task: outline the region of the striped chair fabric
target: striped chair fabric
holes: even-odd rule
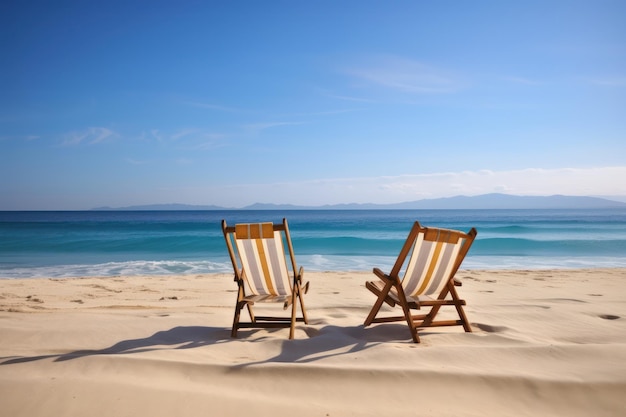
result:
[[[226,245],[234,271],[234,278],[238,288],[231,336],[236,338],[239,328],[267,328],[290,327],[289,338],[293,340],[296,322],[308,323],[302,295],[308,291],[309,283],[302,283],[304,269],[297,266],[289,232],[287,220],[283,219],[281,224],[268,223],[238,224],[230,226],[222,219],[222,229]],[[269,303],[283,303],[283,310],[291,306],[291,313],[290,317],[282,316],[256,315],[253,311],[253,307],[256,302]],[[246,308],[251,321],[240,322],[241,311]],[[301,315],[296,314],[299,303]]]
[[[281,231],[273,231],[273,223],[260,223],[258,224],[239,224],[235,226],[235,240],[242,264],[244,278],[252,295],[263,296],[291,296],[292,286],[287,267]]]
[[[420,233],[417,237],[402,281],[402,285],[406,296],[416,298],[420,296],[437,297],[441,292],[451,277],[460,250],[466,240],[461,232],[443,229],[426,229],[425,233]]]

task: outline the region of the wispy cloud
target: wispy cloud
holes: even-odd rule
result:
[[[183,129],[171,135],[170,138],[174,140],[179,140],[186,137],[192,136],[198,133],[200,131],[197,129]]]
[[[299,122],[265,122],[261,123],[249,124],[245,125],[245,127],[251,129],[260,130],[281,126],[302,124]]]
[[[372,99],[367,98],[355,97],[343,95],[329,95],[329,97],[334,98],[340,100],[356,102],[365,103],[374,103],[377,101]]]
[[[334,99],[345,101],[355,102],[360,103],[374,103],[377,101],[375,100],[370,98],[358,97],[349,95],[339,94],[327,91],[324,91],[322,94],[327,97]]]
[[[206,103],[195,101],[185,101],[184,104],[195,107],[213,110],[228,112],[238,112],[242,111],[242,110],[232,107],[231,107],[220,105],[210,103]]]
[[[282,126],[297,125],[305,124],[302,122],[262,122],[258,123],[247,124],[242,127],[248,131],[259,132],[264,130]]]
[[[501,78],[504,79],[502,80],[516,84],[528,85],[530,86],[541,85],[541,83],[540,82],[529,78],[516,76],[505,76]]]
[[[390,89],[410,94],[433,94],[450,93],[460,90],[463,86],[461,80],[450,71],[428,65],[419,61],[390,56],[370,58],[371,63],[346,68],[345,73],[366,84]]]
[[[110,129],[101,127],[91,127],[85,130],[72,132],[65,135],[62,141],[62,146],[70,146],[82,144],[97,144],[118,135]]]
[[[186,128],[169,135],[159,134],[165,136],[173,143],[176,148],[189,151],[197,151],[211,150],[223,146],[225,139],[229,137],[229,135],[221,133],[208,131],[198,128]]]
[[[626,177],[626,166],[611,167],[545,169],[533,168],[505,171],[482,170],[418,174],[394,176],[322,179],[294,182],[229,185],[228,189],[215,189],[204,191],[230,199],[219,204],[227,206],[243,206],[257,202],[268,202],[307,205],[315,205],[349,203],[395,203],[460,195],[476,195],[497,192],[519,195],[619,195],[626,196],[626,185],[611,179]]]
[[[40,139],[41,137],[42,136],[36,135],[16,136],[4,136],[0,135],[0,141],[23,141],[28,142]]]
[[[199,143],[189,147],[187,150],[198,151],[203,151],[214,150],[228,145],[223,142],[219,141],[207,141],[205,142]]]
[[[594,85],[606,87],[626,87],[626,76],[617,77],[613,77],[593,78],[588,81]]]
[[[297,113],[290,115],[293,116],[301,117],[306,116],[329,116],[348,113],[359,112],[357,111],[362,111],[362,109],[340,109],[338,110],[332,110],[315,112],[301,113]],[[296,124],[304,124],[304,122],[300,122]]]
[[[156,140],[158,142],[162,142],[163,140],[163,136],[161,132],[157,129],[151,129],[149,133],[150,136],[149,137]]]
[[[531,168],[518,170],[502,171],[483,170],[411,175],[396,177],[379,178],[376,182],[381,189],[403,191],[397,195],[414,196],[421,198],[436,198],[457,195],[475,195],[496,192],[504,192],[521,195],[551,195],[555,194],[576,195],[621,194],[626,195],[626,185],[616,183],[610,179],[626,176],[626,166],[621,167],[573,168],[546,169],[542,168]]]

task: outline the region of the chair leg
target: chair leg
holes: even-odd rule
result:
[[[414,343],[420,343],[420,339],[417,331],[417,327],[414,322],[412,317],[411,310],[408,305],[406,299],[403,288],[402,288],[401,284],[396,286],[401,303],[402,308]]]
[[[239,325],[241,309],[243,308],[243,306],[242,302],[238,301],[237,301],[235,309],[235,311],[232,328],[231,333],[231,337],[236,338],[237,336],[237,332]]]
[[[308,320],[304,303],[302,295],[302,289],[300,285],[298,285],[298,292],[297,297],[300,303],[300,307],[302,312],[304,324],[308,324]]]
[[[451,285],[450,292],[452,297],[455,302],[455,307],[462,323],[463,328],[467,332],[472,332],[468,319],[464,311],[461,301],[455,288]]]
[[[379,311],[392,286],[393,286],[393,281],[388,281],[379,295],[378,298],[372,308],[364,323],[364,326],[368,326],[372,323]]]
[[[252,323],[255,323],[256,321],[256,319],[252,308],[252,304],[250,303],[246,303],[246,306]]]
[[[290,327],[289,339],[293,339],[294,337],[295,325],[296,321],[297,305],[297,300],[293,299],[295,300],[292,300],[291,322]]]

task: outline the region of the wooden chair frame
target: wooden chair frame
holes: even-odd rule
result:
[[[476,228],[472,228],[468,233],[447,229],[422,227],[419,222],[415,222],[390,273],[386,274],[378,268],[374,268],[373,272],[380,280],[366,282],[366,287],[378,297],[363,325],[368,326],[373,323],[382,323],[402,321],[406,321],[414,343],[420,343],[418,328],[461,325],[467,333],[472,331],[468,320],[463,308],[466,304],[466,300],[460,299],[455,287],[461,286],[461,282],[455,279],[455,275],[469,250],[477,234]],[[416,256],[415,251],[416,242],[420,235],[432,242],[452,243],[461,241],[459,250],[453,258],[449,260],[451,267],[442,279],[446,281],[442,288],[435,298],[412,295],[406,295],[400,275],[404,264],[409,255]],[[442,306],[454,306],[459,316],[459,320],[435,320]],[[392,307],[400,306],[403,312],[403,316],[377,317],[383,302]],[[413,315],[411,310],[429,307],[430,311],[425,314]],[[431,264],[427,263],[424,268],[432,268]],[[409,271],[405,271],[405,279],[409,275]]]
[[[289,339],[293,339],[296,322],[308,323],[302,295],[308,292],[309,283],[302,284],[304,270],[301,266],[298,270],[289,231],[287,220],[283,218],[282,223],[275,224],[271,223],[254,223],[242,225],[228,226],[225,220],[222,221],[222,229],[228,251],[234,271],[234,280],[238,286],[237,298],[231,334],[232,337],[237,337],[238,328],[290,328]],[[244,270],[242,256],[246,256],[237,249],[237,228],[241,226],[256,228],[271,227],[275,239],[281,239],[282,256],[285,257],[284,249],[286,245],[289,255],[289,259],[291,266],[291,274],[286,267],[284,273],[289,275],[290,287],[289,293],[285,290],[275,293],[263,293],[259,291],[253,292],[245,274],[253,274]],[[253,311],[254,302],[267,302],[282,303],[284,311],[291,305],[291,317],[277,316],[256,316]],[[247,308],[250,318],[250,322],[240,322],[241,310],[245,307]],[[297,317],[297,306],[299,302],[302,315]]]

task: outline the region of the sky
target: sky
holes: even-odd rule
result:
[[[255,203],[314,205],[353,203],[394,203],[460,195],[477,195],[496,192],[519,195],[594,195],[626,200],[626,2],[620,0],[516,1],[392,1],[351,0],[333,1],[52,1],[6,0],[0,6],[0,210],[82,210],[96,207],[175,203],[239,208]]]

